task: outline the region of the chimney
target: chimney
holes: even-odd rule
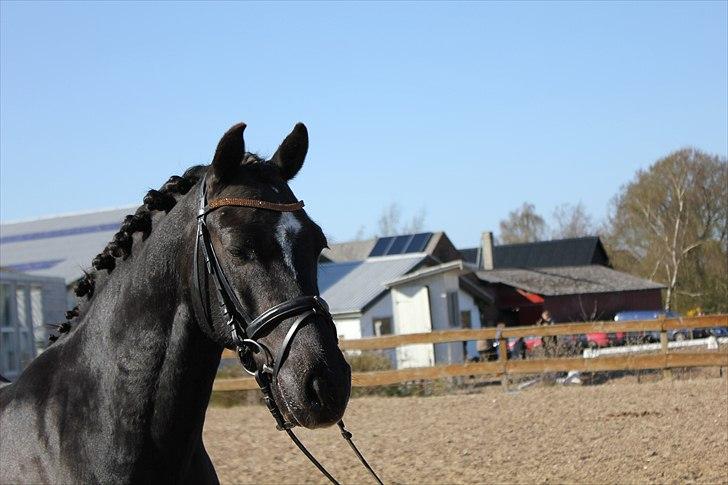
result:
[[[487,231],[482,233],[481,240],[481,268],[485,270],[491,270],[494,268],[493,251],[493,232]]]

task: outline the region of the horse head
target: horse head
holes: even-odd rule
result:
[[[203,312],[210,314],[198,319],[206,335],[220,345],[245,351],[249,369],[271,374],[271,391],[276,403],[289,423],[314,428],[333,424],[342,417],[350,396],[351,372],[338,346],[336,328],[318,295],[317,264],[320,253],[327,243],[321,228],[304,211],[288,184],[303,166],[308,146],[308,136],[305,125],[298,123],[268,161],[246,152],[243,138],[244,124],[234,125],[220,140],[211,165],[200,182],[199,190],[189,192],[200,201],[195,268],[191,287],[201,289]],[[247,343],[240,341],[240,335],[248,337]]]

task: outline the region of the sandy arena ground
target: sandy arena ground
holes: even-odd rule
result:
[[[507,394],[498,387],[488,388],[479,394],[405,398],[387,397],[353,398],[344,418],[360,448],[386,483],[680,483],[728,483],[728,379],[664,380],[654,383],[619,382],[597,386],[571,387],[540,387]],[[327,483],[282,432],[276,432],[272,418],[262,406],[240,406],[232,408],[210,408],[203,436],[222,483]],[[372,483],[334,427],[320,431],[299,430],[299,437],[342,483]]]

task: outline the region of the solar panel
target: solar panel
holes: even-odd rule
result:
[[[423,252],[433,233],[429,232],[427,233],[419,233],[412,236],[410,241],[404,252],[409,253]]]
[[[387,251],[394,238],[395,237],[382,237],[384,238],[379,238],[369,254],[369,256],[381,256],[387,254]]]
[[[427,233],[419,233],[411,235],[393,236],[379,238],[369,254],[369,257],[401,254],[410,253],[418,253],[424,251],[433,233]]]
[[[411,235],[405,235],[403,236],[399,236],[395,237],[386,254],[391,255],[404,253],[407,246],[412,237]]]

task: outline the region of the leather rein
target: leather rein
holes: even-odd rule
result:
[[[207,229],[206,216],[218,208],[231,206],[244,207],[282,212],[292,212],[304,208],[303,201],[288,204],[276,203],[253,199],[224,197],[207,201],[205,176],[200,182],[195,251],[193,259],[193,278],[194,292],[193,299],[196,312],[206,325],[211,325],[212,313],[207,310],[200,280],[200,253],[204,260],[206,276],[212,280],[220,307],[243,369],[255,379],[262,392],[264,401],[275,420],[277,429],[285,431],[294,443],[315,466],[334,484],[340,484],[305,447],[292,431],[295,424],[285,420],[273,396],[271,386],[277,382],[278,374],[298,329],[307,323],[312,316],[317,315],[330,325],[335,325],[327,304],[319,295],[301,296],[275,305],[253,319],[238,299],[218,260]],[[257,340],[264,332],[286,320],[296,317],[274,358],[270,350]],[[343,437],[361,462],[378,484],[382,482],[351,440],[352,436],[341,419],[337,424]],[[267,362],[259,367],[252,356],[261,352]]]

